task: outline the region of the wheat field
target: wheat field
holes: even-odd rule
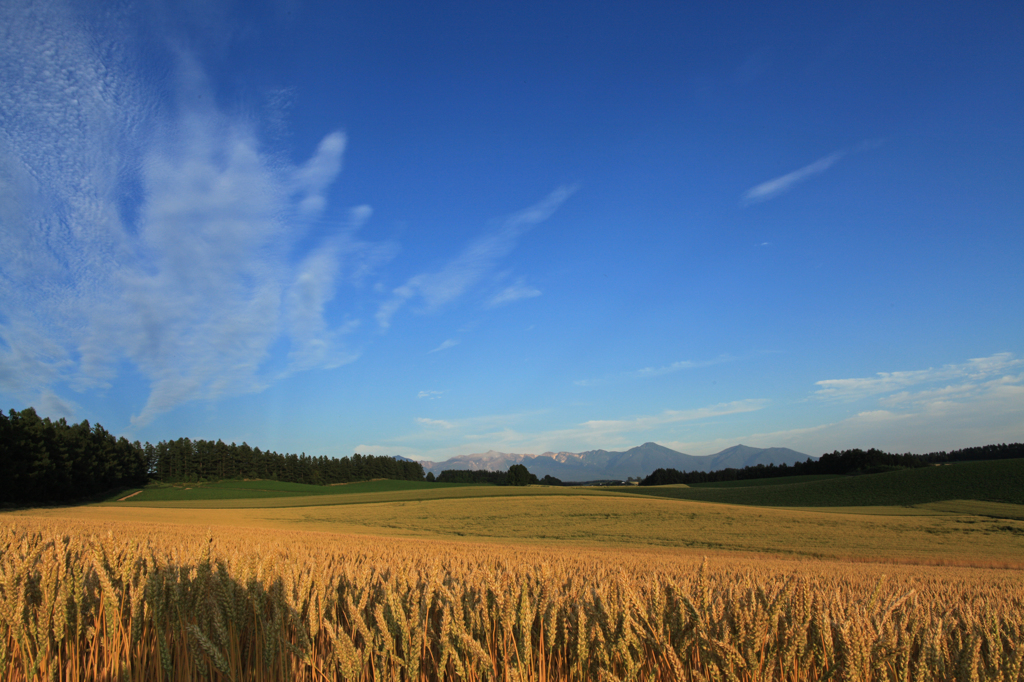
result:
[[[48,518],[59,524],[70,518],[113,524],[140,521],[221,527],[251,527],[381,536],[430,538],[508,544],[607,547],[653,547],[686,548],[705,553],[723,551],[758,554],[987,567],[1024,568],[1024,519],[977,517],[984,509],[961,511],[955,503],[942,510],[910,508],[863,508],[850,510],[780,509],[652,498],[634,495],[532,495],[522,496],[479,497],[415,500],[376,500],[372,503],[329,505],[304,506],[239,509],[176,508],[117,505],[93,505],[8,512],[0,515],[0,521],[28,516]],[[468,488],[458,492],[477,493],[488,488]],[[1003,505],[1015,509],[1018,517],[1024,506]]]
[[[0,524],[0,662],[8,680],[752,680],[1021,680],[1024,663],[1024,585],[1017,570],[787,560],[673,550],[516,546],[304,532],[178,525],[7,517]]]

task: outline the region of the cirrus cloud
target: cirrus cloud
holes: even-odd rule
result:
[[[1024,365],[1024,360],[1015,357],[1012,353],[1004,352],[985,357],[972,359],[960,364],[948,364],[941,367],[906,371],[880,372],[871,377],[822,380],[815,383],[820,387],[816,392],[816,396],[823,399],[853,400],[876,395],[889,394],[901,397],[889,399],[898,402],[910,400],[913,395],[905,390],[913,386],[953,381],[963,382],[956,388],[950,387],[946,389],[946,397],[954,393],[969,394],[975,391],[993,378]]]
[[[470,243],[460,254],[438,271],[418,274],[392,291],[392,296],[379,307],[376,318],[381,329],[388,329],[394,314],[410,300],[419,299],[424,303],[423,311],[433,311],[461,296],[492,270],[499,260],[509,254],[516,246],[520,237],[533,227],[548,219],[572,194],[576,188],[571,186],[564,186],[556,189],[541,201],[505,219],[498,229],[489,232]]]
[[[743,197],[744,203],[748,204],[761,202],[775,197],[787,191],[796,185],[827,170],[844,157],[845,152],[837,151],[796,170],[760,184],[747,191]]]
[[[542,291],[526,285],[521,280],[515,284],[504,289],[493,296],[488,303],[488,307],[496,307],[520,300],[536,297],[541,295]]]
[[[0,307],[0,377],[4,390],[22,399],[70,413],[75,404],[57,393],[69,387],[77,391],[108,388],[127,362],[149,383],[148,398],[131,421],[141,425],[185,402],[262,390],[276,375],[267,369],[275,343],[290,346],[285,372],[335,367],[357,357],[343,342],[359,321],[329,322],[325,310],[345,275],[355,280],[388,258],[393,248],[361,241],[354,235],[370,210],[362,206],[318,243],[309,244],[308,221],[322,216],[327,203],[326,193],[340,171],[346,138],[339,130],[326,134],[309,160],[294,166],[265,148],[250,117],[218,110],[203,68],[189,52],[177,53],[177,91],[167,95],[141,82],[115,40],[110,50],[63,5],[13,2],[5,8],[6,38],[0,45]],[[124,28],[114,12],[97,21],[113,35]]]

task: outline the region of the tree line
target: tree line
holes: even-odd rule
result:
[[[1024,443],[990,445],[924,454],[894,454],[875,449],[864,450],[852,449],[825,454],[816,460],[809,458],[803,462],[749,466],[741,469],[731,468],[709,472],[696,471],[687,472],[669,468],[657,469],[640,482],[641,486],[676,484],[689,484],[809,475],[842,475],[864,473],[874,473],[903,468],[912,468],[956,462],[1020,458],[1024,457]]]
[[[117,439],[98,424],[92,426],[86,419],[78,424],[68,424],[63,418],[55,422],[40,418],[32,407],[19,412],[13,410],[6,416],[0,410],[0,502],[18,504],[42,502],[58,502],[84,498],[118,487],[145,484],[149,473],[149,462],[139,442],[131,443],[123,437]]]
[[[332,458],[261,451],[248,445],[182,438],[151,445],[114,437],[99,424],[91,425],[86,419],[78,424],[68,424],[65,419],[40,418],[32,407],[18,412],[12,409],[7,416],[0,410],[0,504],[28,504],[64,502],[84,499],[117,489],[144,485],[151,479],[172,483],[241,478],[253,478],[321,485],[384,478],[399,480],[424,480],[424,472],[420,463],[391,457],[355,454],[351,457]]]
[[[562,481],[550,475],[546,475],[540,479],[534,474],[528,471],[527,466],[520,464],[514,464],[506,471],[476,470],[444,470],[435,478],[433,472],[427,474],[426,480],[432,482],[453,483],[488,484],[502,486],[509,485],[514,486],[537,485],[563,485]]]
[[[321,485],[385,478],[395,480],[424,480],[423,465],[413,461],[396,459],[391,457],[355,454],[350,457],[335,458],[326,456],[312,457],[305,454],[280,454],[251,447],[247,443],[227,445],[221,441],[193,440],[183,438],[173,441],[164,441],[154,446],[148,443],[143,448],[151,465],[151,474],[154,479],[166,482],[196,482],[202,480],[214,480],[248,478]]]

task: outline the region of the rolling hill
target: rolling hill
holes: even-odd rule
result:
[[[846,507],[869,506],[907,506],[955,500],[975,500],[1019,505],[1024,504],[1024,458],[990,461],[964,462],[856,476],[819,477],[815,476],[766,479],[746,485],[684,487],[676,486],[622,487],[616,490],[643,495],[700,501],[772,507]]]

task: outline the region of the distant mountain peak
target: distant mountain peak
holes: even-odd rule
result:
[[[425,470],[439,473],[446,469],[467,469],[501,471],[514,464],[525,463],[529,470],[538,476],[551,475],[566,481],[581,481],[643,477],[660,468],[672,468],[682,471],[710,471],[728,468],[742,468],[746,466],[791,464],[798,461],[805,461],[809,456],[786,448],[756,448],[740,444],[708,456],[694,456],[679,452],[653,442],[647,442],[624,451],[591,450],[579,453],[565,452],[546,452],[540,455],[504,453],[491,449],[483,453],[455,456],[443,462],[421,462]]]

